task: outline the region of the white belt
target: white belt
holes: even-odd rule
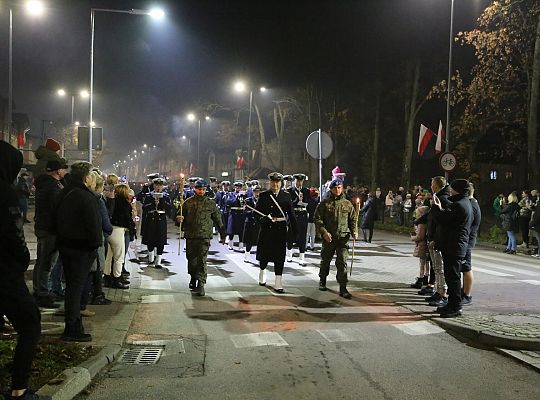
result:
[[[274,222],[286,222],[286,218],[281,217],[275,218],[274,217],[272,218]]]
[[[302,207],[298,207],[300,208],[294,208],[294,211],[307,211],[307,209]]]
[[[245,210],[241,207],[232,207],[229,209],[234,210]]]

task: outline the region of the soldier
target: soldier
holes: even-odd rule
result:
[[[325,199],[329,197],[331,192],[330,188],[329,186],[332,181],[336,179],[340,179],[343,182],[345,179],[346,173],[341,172],[341,169],[337,165],[332,171],[332,179],[326,182],[322,190],[321,199]]]
[[[257,249],[257,259],[259,263],[260,270],[259,275],[259,285],[266,286],[265,271],[269,261],[274,263],[275,281],[274,291],[278,293],[285,293],[282,284],[282,277],[286,251],[287,233],[288,229],[291,229],[294,237],[297,228],[289,193],[281,189],[283,174],[274,172],[267,176],[270,180],[270,189],[261,193],[256,208],[259,213],[257,217],[260,227],[260,231]]]
[[[253,181],[248,181],[247,184],[248,187],[246,191],[246,197],[252,197],[254,187],[259,186],[260,188],[260,184],[258,180],[251,180]]]
[[[212,236],[212,228],[214,224],[219,228],[221,238],[220,243],[225,244],[225,235],[224,226],[218,208],[213,200],[205,196],[206,184],[204,180],[200,179],[194,183],[194,189],[195,195],[186,200],[183,206],[182,214],[177,215],[177,222],[183,222],[183,228],[186,240],[186,254],[188,265],[188,272],[191,276],[189,287],[195,293],[199,296],[205,296],[204,286],[207,279],[207,256]]]
[[[288,190],[292,185],[293,179],[294,179],[292,175],[284,175],[283,178],[283,188],[284,190]]]
[[[235,191],[228,194],[226,202],[229,212],[227,225],[228,245],[229,250],[233,250],[233,239],[236,234],[239,238],[239,250],[242,251],[243,249],[242,234],[243,236],[244,222],[243,213],[244,209],[242,204],[245,199],[245,193],[240,192],[243,186],[242,182],[238,181],[234,183]]]
[[[149,264],[153,264],[157,269],[161,268],[161,258],[164,247],[167,243],[167,222],[166,215],[172,206],[168,193],[163,192],[164,182],[163,178],[157,178],[153,180],[154,190],[145,196],[143,204],[143,227],[141,231],[143,244],[147,245],[148,249],[148,258]]]
[[[184,200],[194,195],[194,185],[197,180],[199,180],[199,178],[197,177],[190,177],[188,180],[189,183],[187,188],[184,188]]]
[[[211,176],[210,178],[209,176],[209,183],[206,189],[206,196],[214,200],[218,191],[218,189],[216,185],[217,181],[217,178]]]
[[[217,192],[215,199],[217,205],[222,217],[223,225],[226,226],[228,221],[228,212],[226,204],[228,194],[229,194],[230,181],[226,180],[221,182],[222,189]]]
[[[316,209],[314,220],[318,231],[323,239],[321,253],[321,260],[319,276],[320,278],[319,289],[323,291],[327,290],[326,282],[330,269],[330,264],[335,253],[337,253],[336,267],[337,271],[337,281],[340,287],[339,292],[339,296],[349,299],[353,296],[347,291],[347,262],[348,242],[352,234],[357,239],[357,216],[353,204],[345,198],[343,191],[343,181],[336,178],[329,184],[330,194],[327,198],[322,200]]]
[[[293,176],[295,180],[294,185],[288,191],[291,197],[293,208],[297,223],[298,231],[296,237],[289,237],[287,244],[287,261],[292,262],[293,244],[295,243],[298,245],[300,254],[299,255],[299,265],[305,265],[305,257],[308,221],[308,215],[307,208],[311,199],[309,189],[302,187],[307,175],[301,174],[295,174]]]
[[[242,240],[245,245],[244,263],[250,262],[249,258],[250,252],[254,244],[256,245],[259,234],[259,227],[255,219],[254,212],[250,209],[246,207],[244,214],[244,220],[245,218],[244,227],[243,238]],[[258,202],[261,188],[258,184],[252,188],[252,195],[246,198],[245,203],[254,209],[256,207]]]
[[[309,192],[310,192],[311,201],[308,204],[307,208],[308,216],[308,220],[307,237],[306,239],[308,248],[313,251],[315,248],[316,230],[315,226],[314,219],[315,210],[319,202],[319,194],[316,188],[310,188]]]

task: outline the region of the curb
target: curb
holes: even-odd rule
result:
[[[97,354],[78,366],[67,369],[38,390],[37,394],[43,396],[50,396],[52,400],[70,400],[87,387],[95,376],[101,369],[115,360],[121,349],[120,345],[116,344],[106,346]]]
[[[513,337],[498,334],[487,331],[478,330],[468,326],[465,326],[457,322],[441,318],[434,318],[431,320],[446,329],[455,332],[469,339],[482,344],[494,347],[501,347],[506,349],[521,350],[540,350],[540,339]]]

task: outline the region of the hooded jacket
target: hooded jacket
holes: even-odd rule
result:
[[[30,259],[30,255],[25,240],[23,228],[23,219],[20,211],[18,198],[13,184],[22,165],[23,159],[22,154],[12,146],[4,141],[0,141],[0,194],[0,222],[0,267],[0,290],[4,293],[11,293],[15,290],[19,290],[22,286],[15,283],[22,283],[24,287],[24,273],[28,267]]]
[[[36,164],[34,168],[34,178],[36,179],[40,176],[46,173],[46,168],[48,161],[56,160],[61,161],[61,157],[54,151],[44,146],[39,146],[34,152],[35,156],[37,160]]]

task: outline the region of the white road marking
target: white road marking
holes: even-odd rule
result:
[[[540,281],[536,280],[520,280],[520,282],[522,282],[534,285],[540,285]]]
[[[473,272],[481,272],[490,275],[501,277],[511,277],[514,275],[499,272],[485,269],[483,268],[475,267],[473,262]]]
[[[532,262],[532,257],[529,262],[523,261],[519,261],[524,259],[518,256],[502,254],[499,256],[494,256],[492,252],[488,254],[481,252],[476,252],[474,249],[472,255],[473,261],[473,265],[476,258],[479,258],[487,260],[494,261],[499,265],[508,265],[530,268],[538,270],[540,266],[537,262]]]
[[[140,274],[141,281],[140,288],[143,289],[166,290],[172,290],[169,278],[167,278],[160,280],[156,279],[152,279],[152,277]]]
[[[365,334],[360,329],[350,328],[345,329],[337,329],[319,330],[316,331],[322,336],[329,342],[347,342],[365,340]]]
[[[276,332],[260,332],[256,333],[236,335],[231,335],[230,337],[232,341],[236,348],[243,348],[263,346],[288,346],[288,343]]]
[[[526,270],[519,268],[512,267],[507,265],[497,265],[490,263],[481,261],[477,261],[473,258],[472,260],[473,272],[475,268],[475,265],[480,265],[484,267],[500,269],[501,270],[512,272],[523,275],[530,276],[540,276],[540,272],[534,272]]]
[[[416,322],[400,324],[393,324],[394,327],[409,335],[414,335],[412,336],[421,335],[438,334],[446,331],[437,326],[427,321],[418,321]]]

